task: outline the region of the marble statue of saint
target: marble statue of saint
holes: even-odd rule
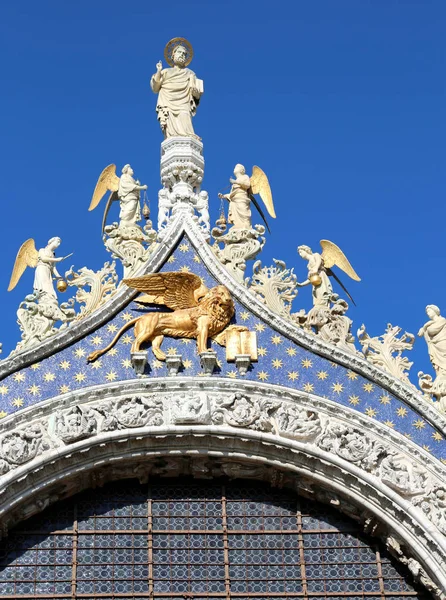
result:
[[[62,261],[65,257],[55,257],[54,251],[60,246],[61,240],[59,237],[53,237],[48,242],[47,246],[38,251],[38,262],[35,270],[34,285],[34,290],[41,294],[47,294],[57,300],[57,297],[53,282],[54,278],[61,279],[56,267],[56,263]]]
[[[35,268],[34,285],[34,290],[42,300],[46,299],[57,302],[57,296],[54,287],[53,279],[62,279],[57,270],[56,264],[72,255],[64,257],[55,257],[55,250],[61,245],[61,239],[58,237],[53,237],[48,242],[46,246],[36,251],[35,243],[32,238],[23,243],[17,255],[12,273],[8,291],[14,289],[27,266]]]
[[[330,277],[335,278],[338,283],[354,303],[353,299],[337,275],[333,272],[332,267],[336,266],[346,273],[349,277],[356,281],[360,281],[359,277],[342,251],[337,245],[328,240],[321,240],[322,253],[313,252],[309,246],[304,245],[298,246],[298,254],[305,260],[307,260],[308,278],[302,282],[296,282],[299,287],[312,285],[313,307],[329,307],[332,298],[333,290]]]
[[[251,202],[255,205],[269,230],[269,228],[262,210],[260,206],[254,197],[254,194],[259,194],[270,216],[274,218],[276,217],[271,190],[267,176],[258,166],[254,166],[251,177],[247,174],[244,166],[238,163],[234,169],[234,173],[235,179],[230,177],[231,189],[228,194],[219,194],[219,198],[229,200],[228,221],[233,227],[233,229],[240,230],[244,229],[248,230],[252,229],[251,214]]]
[[[418,332],[418,337],[424,337],[428,347],[430,359],[437,376],[441,374],[446,376],[446,318],[441,316],[439,307],[433,305],[428,305],[425,310],[429,320]]]
[[[120,212],[119,216],[120,220],[120,226],[132,225],[140,221],[141,217],[140,210],[140,190],[147,190],[147,185],[140,185],[139,181],[133,178],[134,171],[129,164],[128,164],[123,167],[117,192],[120,203]]]
[[[228,222],[233,225],[235,229],[251,229],[251,198],[248,192],[251,186],[250,178],[246,173],[245,168],[242,164],[237,164],[234,169],[234,174],[235,178],[229,180],[232,186],[229,194],[219,194],[219,198],[224,198],[229,201]]]
[[[333,289],[328,275],[324,266],[324,261],[322,255],[316,252],[313,252],[309,246],[303,245],[298,247],[298,252],[301,258],[307,261],[308,277],[305,281],[296,283],[300,287],[312,284],[313,304],[315,306],[329,306],[331,297],[333,293]]]
[[[89,211],[93,210],[97,207],[107,190],[111,192],[104,211],[102,226],[102,230],[104,231],[107,216],[113,202],[119,200],[120,204],[119,224],[119,228],[131,227],[141,220],[140,201],[140,190],[147,190],[147,185],[140,185],[139,181],[133,178],[134,172],[131,166],[127,163],[122,169],[122,174],[120,178],[116,174],[116,164],[111,164],[104,168],[99,178],[94,191],[90,205]]]
[[[151,79],[151,87],[153,92],[158,94],[156,109],[161,128],[166,138],[177,136],[197,137],[193,130],[192,118],[195,114],[203,91],[203,81],[197,78],[194,72],[186,67],[193,58],[193,52],[190,43],[181,38],[176,38],[168,43],[165,50],[165,57],[171,68],[163,68],[160,60],[156,66],[156,72]]]

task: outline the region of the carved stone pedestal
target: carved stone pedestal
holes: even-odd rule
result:
[[[182,356],[180,355],[168,355],[166,358],[166,363],[169,377],[170,376],[176,376],[182,364]]]
[[[148,361],[147,356],[147,350],[142,351],[131,353],[131,360],[133,368],[138,376],[143,376],[145,371],[146,366]]]
[[[163,141],[161,145],[161,180],[163,187],[168,189],[173,192],[181,194],[188,193],[198,193],[204,174],[204,168],[203,145],[201,141],[195,138],[181,137],[170,137]]]
[[[172,137],[163,141],[161,145],[161,180],[163,187],[159,192],[158,197],[159,208],[158,213],[158,237],[160,241],[163,239],[167,225],[171,216],[183,211],[194,216],[203,233],[208,237],[210,229],[208,203],[208,193],[199,189],[203,180],[204,170],[203,145],[197,138],[179,137]]]
[[[238,370],[240,375],[242,375],[242,376],[246,374],[251,364],[251,356],[248,354],[240,354],[235,356],[235,364]]]
[[[217,364],[217,356],[216,352],[212,350],[208,350],[208,351],[201,353],[200,356],[201,365],[205,375],[211,375],[213,372]]]

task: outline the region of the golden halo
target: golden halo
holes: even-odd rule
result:
[[[187,53],[186,59],[185,66],[189,65],[193,58],[193,49],[191,44],[186,39],[181,37],[177,37],[170,40],[166,45],[164,51],[164,56],[167,63],[173,68],[174,64],[172,56],[174,51],[178,46],[182,46],[186,49]]]

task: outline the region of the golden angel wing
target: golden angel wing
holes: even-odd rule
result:
[[[346,256],[338,246],[329,240],[321,240],[320,242],[322,249],[322,257],[324,261],[324,267],[330,268],[335,265],[345,272],[349,277],[356,281],[361,281],[360,277],[356,273]]]
[[[23,243],[18,252],[15,261],[8,289],[10,291],[15,288],[27,266],[36,267],[38,260],[38,252],[36,249],[34,240],[30,238]]]
[[[88,211],[93,211],[98,205],[105,194],[107,190],[114,192],[118,191],[119,183],[119,178],[116,174],[116,164],[110,164],[103,170],[97,182],[92,198]]]
[[[134,278],[125,279],[123,280],[126,285],[146,294],[137,298],[137,302],[147,303],[164,304],[173,310],[190,308],[198,305],[199,299],[207,293],[208,289],[202,282],[199,276],[191,273],[170,272],[156,273]]]
[[[251,187],[253,194],[259,194],[269,214],[272,218],[276,218],[276,215],[273,202],[272,194],[268,179],[266,175],[262,169],[254,165],[252,174],[250,179]]]

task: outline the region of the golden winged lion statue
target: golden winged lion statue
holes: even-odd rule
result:
[[[252,229],[251,216],[251,202],[256,207],[265,223],[266,227],[269,229],[265,216],[261,208],[254,195],[258,193],[265,206],[268,213],[272,218],[276,218],[271,189],[267,176],[260,167],[254,165],[251,177],[246,174],[245,166],[237,164],[234,169],[234,173],[235,179],[230,178],[231,188],[229,194],[219,194],[220,198],[228,200],[229,204],[228,221],[233,225],[233,229]]]
[[[309,246],[304,245],[298,246],[298,252],[301,257],[308,261],[308,276],[307,280],[296,284],[299,286],[313,285],[313,302],[314,306],[329,305],[331,296],[333,292],[332,286],[329,278],[332,277],[336,280],[354,304],[353,299],[350,294],[337,275],[333,272],[332,267],[336,266],[346,273],[350,278],[356,281],[360,281],[360,278],[341,249],[334,243],[328,240],[321,240],[320,242],[322,249],[321,253],[313,252]]]
[[[125,331],[133,326],[135,338],[131,348],[132,353],[139,351],[144,343],[151,342],[153,352],[156,358],[163,361],[167,357],[160,347],[165,336],[197,339],[198,354],[206,351],[208,338],[214,338],[218,343],[222,343],[221,334],[228,325],[235,312],[234,304],[228,289],[220,284],[208,290],[197,275],[189,273],[167,272],[153,274],[123,280],[126,285],[145,294],[136,299],[137,303],[165,305],[174,312],[148,312],[126,323],[116,335],[109,345],[102,349],[95,351],[88,356],[88,362],[93,361],[110,350]]]

